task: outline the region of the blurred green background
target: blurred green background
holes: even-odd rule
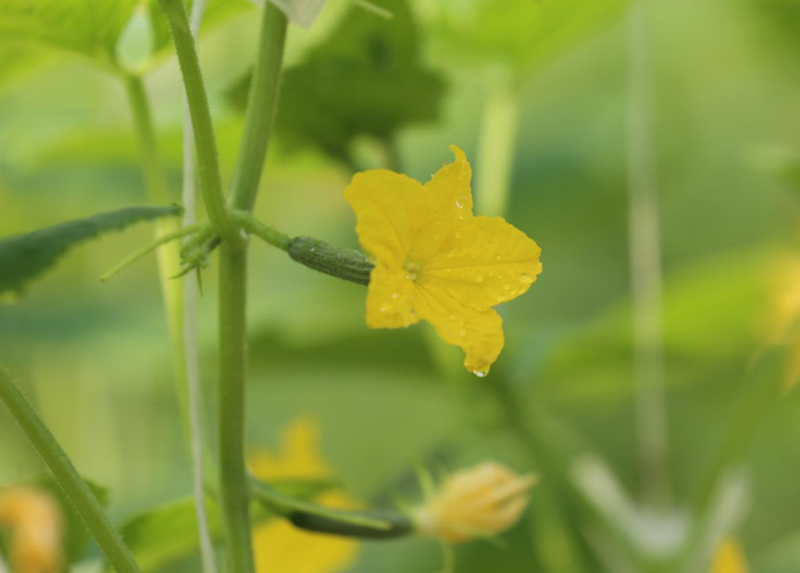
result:
[[[507,344],[492,374],[482,381],[450,374],[454,357],[421,326],[404,331],[369,331],[364,324],[364,289],[307,270],[259,242],[251,250],[248,444],[253,448],[275,448],[281,428],[301,413],[319,420],[323,452],[354,497],[371,500],[410,482],[413,463],[438,456],[450,470],[491,457],[524,472],[538,467],[482,395],[500,378],[552,424],[604,458],[634,499],[641,495],[636,433],[631,324],[626,147],[628,24],[623,6],[589,27],[540,47],[535,40],[550,29],[528,25],[563,0],[498,3],[479,0],[421,1],[413,7],[415,33],[397,39],[413,57],[374,85],[358,84],[359,65],[335,67],[358,42],[359,27],[341,28],[353,9],[346,0],[331,0],[312,29],[291,28],[287,58],[298,93],[311,99],[286,101],[279,111],[279,134],[268,159],[257,216],[291,235],[311,235],[341,246],[357,247],[353,216],[341,194],[355,168],[382,166],[381,136],[393,133],[403,171],[422,181],[452,157],[446,146],[457,143],[472,160],[478,179],[482,115],[498,69],[510,73],[520,91],[520,111],[507,219],[542,246],[544,272],[528,294],[502,307]],[[649,12],[664,281],[665,376],[669,410],[669,475],[678,507],[688,504],[741,398],[744,373],[753,353],[800,309],[800,215],[797,198],[773,172],[774,158],[800,148],[800,2],[789,0],[653,0]],[[116,521],[191,492],[171,372],[168,337],[153,259],[144,260],[105,285],[97,277],[151,235],[144,225],[76,249],[20,299],[0,306],[0,355],[83,473],[111,490],[110,512]],[[129,111],[121,84],[86,58],[0,31],[0,235],[8,236],[69,219],[145,202],[144,184]],[[750,503],[736,533],[755,572],[795,573],[800,565],[800,400],[796,392],[787,394],[765,419],[746,457]],[[254,5],[232,0],[236,6],[204,34],[200,51],[217,130],[224,177],[233,170],[242,120],[236,95],[252,64],[258,21]],[[574,559],[563,545],[563,527],[547,488],[534,489],[530,511],[503,548],[482,541],[457,549],[457,572],[484,572],[573,571]],[[177,201],[181,175],[181,90],[176,60],[168,55],[146,76],[162,148]],[[351,572],[434,572],[442,559],[435,542],[413,540],[387,544],[363,544]],[[0,485],[21,482],[44,473],[44,467],[4,409],[0,413]],[[203,374],[212,419],[215,375],[215,277],[213,260],[200,309]],[[343,115],[348,129],[321,143],[322,118]],[[401,24],[360,12],[375,21],[376,34]],[[331,73],[329,82],[304,76],[320,69]],[[554,431],[538,438],[557,444]],[[332,106],[320,111],[315,96]],[[127,48],[136,59],[136,37]]]

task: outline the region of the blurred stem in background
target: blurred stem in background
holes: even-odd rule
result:
[[[170,335],[174,382],[181,415],[183,435],[188,445],[187,453],[195,465],[203,463],[203,455],[196,452],[196,441],[203,442],[196,420],[200,407],[190,385],[199,384],[198,361],[196,335],[188,333],[190,329],[196,333],[196,295],[193,281],[182,278],[172,278],[180,271],[180,242],[171,242],[160,247],[157,251],[160,281]],[[124,80],[139,145],[149,201],[163,204],[169,202],[168,184],[158,148],[150,103],[141,77],[129,74]],[[214,572],[213,549],[207,529],[204,503],[195,503],[202,549],[204,571],[210,573]],[[163,237],[179,230],[180,222],[174,218],[158,222],[156,237]],[[184,191],[184,226],[191,225],[194,219],[194,196],[192,191],[190,202],[186,204],[186,194]],[[201,474],[199,491],[196,475],[194,481],[195,496],[198,501],[205,499]],[[190,185],[194,190],[194,151],[191,149],[191,181],[184,182],[184,186]],[[203,0],[194,4],[202,9]],[[189,146],[193,139],[193,134],[189,134]]]
[[[664,384],[661,253],[656,156],[653,130],[652,83],[648,43],[647,0],[638,0],[631,6],[629,28],[628,61],[628,124],[629,248],[633,315],[634,375],[636,387],[636,412],[643,499],[645,505],[655,509],[664,508],[670,503],[667,412]]]
[[[520,95],[510,71],[501,66],[490,71],[486,86],[487,90],[480,133],[477,162],[479,167],[476,177],[476,205],[478,214],[488,216],[503,216],[507,211],[510,188],[514,165],[514,154],[516,149],[520,104]]]
[[[207,457],[203,425],[203,406],[200,367],[200,354],[198,337],[197,274],[199,270],[194,267],[183,280],[183,320],[182,331],[184,347],[185,379],[188,398],[188,414],[190,429],[187,438],[190,442],[190,456],[192,464],[192,479],[201,555],[202,569],[204,573],[216,573],[217,568],[208,519],[205,500],[206,466],[211,460]],[[196,219],[196,191],[194,133],[188,102],[184,93],[183,112],[183,171],[182,204],[184,209],[183,226],[192,226]],[[195,0],[192,4],[190,15],[190,33],[198,44],[201,23],[208,0]]]

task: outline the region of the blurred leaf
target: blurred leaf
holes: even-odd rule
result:
[[[114,49],[118,38],[130,16],[138,0],[0,0],[0,36],[5,40],[19,40],[35,42],[77,53],[91,58],[104,64],[113,62]]]
[[[194,500],[190,497],[152,509],[134,517],[120,527],[119,531],[143,572],[156,571],[169,564],[191,556],[199,551],[199,541]],[[329,488],[331,484],[327,481],[305,480],[285,480],[272,485],[281,492],[299,499],[308,499]],[[218,504],[213,499],[205,498],[211,538],[215,543],[222,540],[223,531]],[[275,516],[260,504],[253,503],[251,510],[251,519],[253,523],[261,523]]]
[[[55,225],[0,241],[0,293],[11,291],[19,291],[29,282],[44,272],[72,247],[81,242],[96,237],[102,233],[115,230],[122,230],[137,222],[178,215],[182,212],[180,207],[174,205],[169,207],[148,206],[127,208]]]
[[[173,51],[170,31],[168,22],[160,6],[156,0],[150,0],[148,7],[152,29],[153,53],[153,64]],[[208,0],[201,24],[201,33],[208,31],[232,17],[253,7],[250,3],[244,0]],[[193,0],[184,0],[188,12],[192,9]]]
[[[420,60],[418,30],[407,0],[383,0],[374,4],[393,12],[394,18],[388,21],[357,7],[348,10],[341,23],[326,40],[310,51],[304,62],[285,71],[276,127],[277,131],[291,143],[314,146],[336,159],[352,165],[351,145],[358,136],[371,136],[389,141],[397,131],[412,123],[437,120],[445,85],[438,72],[424,68]],[[251,77],[247,76],[230,91],[231,101],[243,110],[246,106]]]
[[[450,52],[469,63],[499,63],[509,67],[523,76],[578,42],[620,13],[629,0],[507,0],[500,5],[495,0],[442,0],[429,7],[436,31]]]
[[[289,20],[296,25],[306,28],[310,27],[316,19],[327,1],[325,0],[269,0],[285,13]]]

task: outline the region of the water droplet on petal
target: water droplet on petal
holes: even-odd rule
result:
[[[523,273],[518,276],[518,280],[524,284],[530,284],[534,282],[534,277],[527,273]]]
[[[465,337],[467,333],[466,329],[462,328],[463,329],[460,329],[458,334],[459,334],[460,337]]]
[[[464,208],[467,204],[469,200],[469,196],[465,194],[459,194],[456,200],[456,206],[460,209]]]
[[[381,304],[380,309],[381,312],[386,312],[391,309],[391,305],[387,302]]]
[[[476,280],[479,284],[480,283],[484,281],[484,274],[480,272],[478,272],[476,276]]]
[[[511,285],[508,283],[507,283],[503,285],[504,290],[508,291],[509,289],[510,291]]]
[[[502,259],[502,255],[498,254],[497,256],[496,254],[496,260],[500,261]]]
[[[398,293],[394,293],[391,295],[392,299],[397,299],[398,297]]]

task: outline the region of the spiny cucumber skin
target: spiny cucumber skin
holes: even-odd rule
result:
[[[339,248],[317,239],[309,237],[296,237],[289,242],[288,253],[293,260],[310,268],[329,275],[365,286],[369,284],[370,274],[374,266],[364,254],[358,251]]]

